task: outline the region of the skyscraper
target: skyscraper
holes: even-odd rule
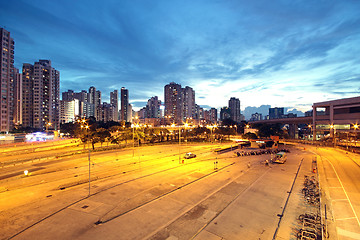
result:
[[[22,75],[22,104],[22,108],[23,126],[33,127],[34,126],[33,119],[33,101],[34,97],[33,90],[34,70],[34,66],[31,64],[25,63],[23,64]]]
[[[186,87],[182,89],[182,93],[183,111],[183,117],[185,121],[188,118],[195,118],[195,91],[190,87],[186,86]]]
[[[284,108],[282,107],[280,108],[276,107],[274,108],[269,108],[269,119],[274,119],[283,118],[284,116]]]
[[[149,99],[146,108],[146,118],[160,118],[161,116],[161,111],[160,109],[161,105],[161,101],[157,99],[159,98],[156,96]]]
[[[129,116],[132,114],[129,114],[129,98],[128,89],[127,89],[124,87],[122,87],[121,90],[121,109],[120,120],[125,122],[130,121]]]
[[[89,89],[89,96],[88,101],[92,104],[94,105],[94,117],[97,119],[95,120],[99,120],[101,113],[101,92],[98,90],[93,86],[92,85]]]
[[[181,123],[183,119],[183,115],[182,106],[183,105],[182,100],[182,89],[180,84],[177,84],[174,82],[169,83],[171,84],[165,85],[164,89],[165,107],[165,116],[170,118],[174,121],[178,123]]]
[[[58,130],[60,126],[60,101],[59,97],[60,93],[60,73],[51,66],[51,60],[40,60],[33,65],[29,64],[23,64],[23,125],[41,129],[51,129]]]
[[[112,121],[117,121],[119,120],[119,116],[118,101],[118,90],[114,90],[113,92],[110,92],[110,103],[114,108],[113,115],[112,119],[114,120]]]
[[[22,123],[22,79],[22,75],[17,68],[14,68],[14,117],[13,119],[14,125],[21,125]]]
[[[14,98],[13,94],[14,74],[14,40],[10,36],[10,32],[9,32],[2,28],[0,28],[0,56],[0,77],[1,81],[0,88],[1,99],[0,108],[0,132],[12,130],[13,126],[13,116]]]
[[[230,113],[231,111],[230,117],[233,121],[237,122],[241,122],[240,105],[240,100],[238,98],[232,97],[231,97],[229,101],[229,103],[228,107],[230,108]]]

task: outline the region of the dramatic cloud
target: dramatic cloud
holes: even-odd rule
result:
[[[276,107],[287,107],[305,111],[311,108],[312,103],[333,99],[358,96],[360,81],[360,2],[339,0],[331,1],[248,1],[176,0],[172,1],[162,0],[149,1],[141,0],[74,1],[70,0],[54,1],[39,0],[27,1],[16,0],[8,1],[2,0],[0,4],[0,25],[10,31],[15,41],[15,64],[19,69],[25,61],[31,63],[40,59],[51,59],[53,66],[61,72],[61,92],[71,88],[76,91],[87,90],[91,85],[102,91],[104,100],[108,100],[109,91],[123,87],[129,88],[130,100],[136,108],[142,107],[150,97],[157,95],[163,100],[163,86],[173,81],[192,87],[196,93],[196,102],[200,105],[217,108],[226,106],[230,97],[239,97],[243,110],[247,106],[258,106],[266,104]]]

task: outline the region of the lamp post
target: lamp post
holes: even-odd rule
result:
[[[336,129],[333,123],[332,125],[331,123],[330,128],[333,133],[334,142],[333,140],[334,143],[334,148],[336,145]]]
[[[308,135],[311,135],[312,129],[312,127],[309,123],[308,127],[310,130],[310,134]],[[309,138],[309,137],[308,136],[308,138]]]
[[[131,128],[133,129],[133,158],[134,156],[134,143],[135,139],[134,141],[135,128],[138,128],[140,126],[137,124],[131,124]]]
[[[357,144],[357,130],[359,127],[359,126],[357,123],[353,125],[354,129],[355,137],[355,148]]]
[[[46,133],[48,133],[48,129],[51,125],[51,122],[48,122],[46,125]]]

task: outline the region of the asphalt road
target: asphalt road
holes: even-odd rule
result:
[[[329,196],[334,200],[337,194],[329,192],[340,187],[324,184],[335,174],[329,172],[330,164],[334,166],[354,210],[353,215],[350,207],[341,205],[347,211],[338,210],[333,202],[328,216],[333,216],[336,225],[330,239],[335,239],[335,235],[350,237],[341,239],[357,239],[356,219],[359,209],[358,169],[350,158],[347,166],[341,159],[347,154],[340,152],[335,154],[325,149],[308,149],[291,147],[286,164],[265,166],[264,162],[271,155],[263,155],[236,157],[234,151],[218,155],[212,151],[219,146],[210,144],[174,145],[151,146],[91,153],[90,162],[88,154],[79,154],[18,164],[5,166],[0,173],[0,219],[0,239],[7,239],[191,239],[295,239],[299,224],[296,220],[299,214],[309,210],[301,194],[304,175],[311,174],[312,159],[318,155],[320,179]],[[198,157],[191,159],[179,159],[179,151],[182,157],[186,152],[194,152]],[[31,169],[29,177],[23,176],[22,170]],[[43,155],[54,150],[43,150]],[[91,183],[89,188],[89,161]],[[335,202],[341,202],[339,197]],[[346,168],[352,168],[350,172]]]
[[[329,219],[334,224],[338,237],[337,239],[360,239],[360,173],[359,156],[355,154],[349,153],[338,149],[328,148],[314,148],[313,151],[318,155],[320,170],[322,187],[324,192],[324,201],[327,202],[329,210]]]

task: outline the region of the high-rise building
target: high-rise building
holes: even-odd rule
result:
[[[195,118],[195,91],[190,87],[186,86],[186,87],[182,89],[182,93],[183,111],[183,116],[184,120],[188,119],[189,118]]]
[[[23,125],[22,124],[22,75],[17,68],[14,68],[14,116],[13,121],[15,126]]]
[[[183,115],[182,106],[183,106],[182,101],[182,89],[180,84],[176,84],[175,82],[172,82],[164,87],[165,111],[165,117],[169,118],[178,123],[181,123],[183,119]]]
[[[79,106],[80,106],[79,101],[78,99],[74,99],[69,101],[65,100],[61,100],[60,103],[60,122],[63,123],[75,122],[77,116],[78,117],[80,115],[80,111]]]
[[[13,118],[14,96],[14,91],[13,87],[14,83],[14,40],[10,36],[10,32],[0,27],[0,56],[0,77],[1,81],[0,88],[1,99],[0,108],[0,132],[5,132],[9,131],[13,129]]]
[[[101,111],[101,92],[98,90],[93,86],[92,85],[89,89],[88,102],[89,102],[94,105],[94,117],[98,120],[100,119]]]
[[[112,120],[113,118],[113,121],[118,121],[119,119],[118,98],[118,90],[114,90],[113,92],[110,92],[110,103],[114,108]]]
[[[88,95],[89,95],[86,90],[82,90],[82,91],[77,93],[73,93],[74,98],[77,99],[82,102],[90,102],[89,99]]]
[[[131,112],[129,110],[129,96],[128,89],[127,89],[124,87],[122,87],[121,90],[121,110],[120,119],[121,121],[130,122],[131,116],[129,120],[129,115],[131,115]]]
[[[23,64],[23,125],[41,129],[49,129],[58,130],[60,126],[60,101],[59,97],[60,93],[60,73],[51,66],[51,60],[40,60],[33,65],[29,64]]]
[[[262,114],[260,113],[255,112],[257,113],[252,114],[250,120],[251,121],[258,121],[262,120]]]
[[[233,121],[237,122],[241,122],[240,102],[241,101],[237,98],[231,97],[229,101],[229,103],[228,107],[229,107],[231,112],[230,117]]]
[[[284,114],[284,110],[283,106],[282,108],[274,107],[276,108],[269,108],[269,119],[276,119],[283,118]]]
[[[222,109],[221,107],[220,114],[220,120],[222,121],[226,119],[230,119],[231,117],[231,109],[227,107],[223,107]]]
[[[113,116],[114,116],[115,108],[113,105],[105,102],[101,105],[100,110],[101,110],[100,113],[101,113],[100,116],[99,121],[103,121],[106,122],[110,121],[114,121]]]
[[[210,111],[210,117],[209,115],[210,119],[211,124],[212,123],[216,123],[217,121],[217,109],[213,108],[212,108],[208,111]]]
[[[71,101],[75,98],[74,96],[74,92],[73,90],[69,90],[66,92],[62,92],[62,100],[65,101]]]
[[[22,101],[22,108],[23,126],[33,127],[34,126],[33,115],[33,102],[34,96],[33,92],[34,70],[34,66],[31,64],[25,63],[23,64],[22,75],[22,96],[23,94]]]
[[[149,99],[147,104],[146,109],[145,117],[148,118],[160,118],[161,116],[161,101],[157,99],[159,98],[156,96]]]

